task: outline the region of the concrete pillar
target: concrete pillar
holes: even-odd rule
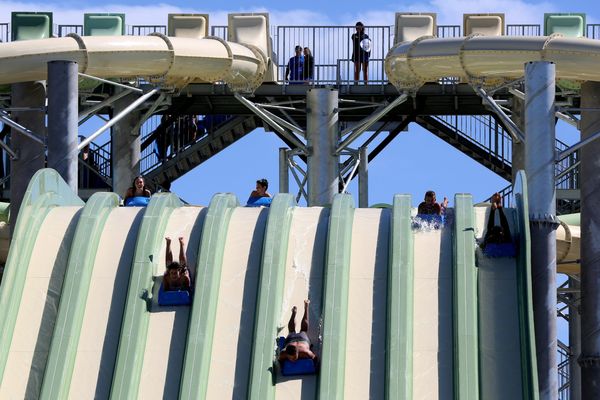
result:
[[[338,102],[338,90],[315,88],[307,90],[307,126],[308,168],[308,206],[322,206],[332,203],[334,194],[338,193],[339,181],[339,156],[335,155],[339,135],[337,106]]]
[[[77,149],[78,141],[78,68],[76,62],[68,61],[50,61],[48,65],[48,158],[48,167],[55,169],[72,189],[76,194],[78,183],[78,153]]]
[[[525,170],[525,143],[516,143],[513,139],[512,144],[512,183],[515,182],[516,175],[519,170]],[[525,127],[524,100],[513,96],[513,104],[512,108],[513,112],[511,118],[516,125],[526,136]]]
[[[132,186],[134,178],[140,174],[141,145],[139,130],[134,131],[135,126],[141,117],[141,113],[137,111],[133,111],[120,120],[111,130],[112,143],[111,147],[112,155],[112,169],[113,191],[122,196],[124,196],[128,188]],[[135,100],[137,95],[132,94],[122,98],[115,102],[112,115],[116,115],[124,109]]]
[[[580,151],[581,162],[580,166],[581,232],[581,280],[582,296],[581,307],[582,311],[581,320],[581,354],[580,359],[583,399],[600,399],[600,245],[600,213],[598,213],[598,204],[600,204],[600,141],[596,140],[583,147]],[[600,82],[587,82],[582,85],[581,100],[581,107],[585,109],[590,108],[595,109],[581,112],[581,139],[584,140],[600,130]]]
[[[528,181],[531,237],[533,302],[540,400],[557,399],[558,395],[557,359],[556,284],[556,229],[558,225],[556,217],[556,199],[554,178],[555,170],[555,112],[554,108],[555,88],[555,66],[552,62],[539,61],[525,63],[525,126],[526,130],[525,157],[525,169]]]
[[[288,161],[289,149],[285,148],[280,148],[279,151],[279,193],[289,193],[289,178]]]
[[[359,148],[359,164],[358,175],[359,197],[359,208],[369,208],[368,193],[369,189],[368,180],[368,150],[366,146],[364,146]]]
[[[30,180],[37,171],[45,167],[45,146],[12,129],[11,134],[11,145],[17,154],[18,159],[12,161],[10,185],[11,195],[11,211],[10,215],[11,233],[15,226],[19,209]],[[46,96],[45,82],[39,81],[13,84],[11,91],[11,106],[16,107],[31,107],[40,108],[40,111],[16,111],[12,113],[12,119],[39,135],[45,135],[46,131],[45,124],[45,111],[44,111]]]
[[[575,305],[569,307],[569,348],[571,353],[571,357],[569,361],[569,379],[570,383],[569,388],[569,400],[581,400],[581,370],[578,363],[578,359],[581,352],[581,323],[579,302],[580,294],[578,293],[573,293],[571,300]],[[580,283],[577,279],[569,278],[569,289],[580,290]]]

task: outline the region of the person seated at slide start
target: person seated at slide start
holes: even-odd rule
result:
[[[308,308],[310,301],[305,299],[304,304],[304,314],[301,323],[300,332],[296,333],[295,326],[295,320],[297,309],[296,305],[293,307],[291,317],[288,324],[289,333],[285,340],[285,346],[280,353],[279,357],[279,361],[282,362],[286,360],[294,362],[300,359],[311,359],[315,362],[317,361],[317,357],[310,349],[310,340],[307,333],[309,328]]]
[[[131,187],[127,191],[124,198],[124,204],[128,206],[128,200],[135,197],[151,197],[151,193],[149,189],[146,188],[144,178],[140,175],[135,178]]]
[[[179,262],[173,262],[173,255],[171,249],[171,238],[166,236],[166,256],[165,260],[166,264],[166,270],[163,276],[163,288],[165,291],[190,290],[191,286],[191,280],[189,271],[187,267],[187,261],[184,249],[184,241],[183,237],[179,237],[180,250],[179,253]]]
[[[488,244],[494,243],[495,244],[512,243],[512,239],[508,222],[503,210],[502,203],[502,199],[499,193],[495,193],[492,197],[492,204],[487,224],[486,233],[482,245],[483,249]],[[501,226],[495,225],[495,211],[498,210]]]
[[[263,178],[256,181],[256,185],[255,190],[251,191],[250,198],[265,197],[273,197],[267,192],[268,186],[268,180]]]
[[[440,215],[445,214],[446,209],[448,205],[448,200],[445,196],[441,204],[437,203],[436,198],[435,192],[430,190],[426,192],[424,197],[424,201],[419,204],[418,209],[418,214],[433,215]]]

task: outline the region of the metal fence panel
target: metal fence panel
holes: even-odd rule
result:
[[[58,29],[57,32],[59,37],[63,37],[70,33],[74,33],[79,35],[83,35],[83,25],[58,25]]]
[[[588,24],[587,26],[587,30],[586,34],[587,38],[596,39],[600,39],[600,24]]]
[[[439,38],[452,37],[460,37],[461,35],[461,29],[460,25],[438,25],[437,28],[437,35]]]
[[[10,39],[10,23],[0,23],[0,41],[3,42],[8,42]]]
[[[132,25],[128,27],[128,34],[134,36],[143,36],[148,35],[155,32],[167,35],[166,34],[168,28],[164,25]]]
[[[506,27],[506,34],[509,36],[540,36],[541,29],[540,25],[532,24],[519,24],[515,25],[507,24]]]

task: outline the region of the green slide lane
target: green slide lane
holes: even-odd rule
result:
[[[275,391],[273,369],[275,342],[283,298],[286,259],[287,255],[289,235],[293,213],[296,203],[292,194],[283,193],[275,196],[270,208],[266,226],[256,307],[256,312],[249,386],[248,391],[248,399],[259,400],[270,400],[274,398]]]
[[[523,399],[539,400],[534,327],[532,297],[531,256],[531,240],[529,226],[528,195],[526,174],[522,170],[517,172],[514,186],[519,236],[518,268],[517,275],[518,310],[520,322],[520,345],[521,351]]]
[[[79,219],[70,251],[59,307],[41,392],[41,399],[64,399],[68,397],[73,371],[85,310],[90,283],[99,242],[107,219],[113,209],[119,206],[119,197],[113,193],[95,193],[87,202]]]
[[[475,264],[475,220],[473,210],[472,196],[468,194],[455,194],[454,233],[453,309],[454,351],[454,386],[455,398],[463,400],[474,400],[479,398],[479,364],[477,302],[477,270]]]
[[[411,208],[412,200],[410,195],[395,195],[393,201],[388,275],[387,300],[386,371],[386,399],[411,400],[413,396],[413,335],[414,313],[413,295],[414,291],[413,235],[411,227]]]
[[[29,184],[21,205],[14,232],[11,247],[0,288],[0,341],[0,384],[1,386],[11,343],[26,277],[36,239],[44,220],[52,208],[59,206],[83,206],[84,204],[73,192],[56,171],[49,169],[42,169],[35,174]]]
[[[204,223],[198,254],[195,291],[189,324],[179,399],[204,399],[206,395],[211,359],[213,340],[221,279],[222,266],[225,243],[230,219],[234,208],[239,204],[234,194],[216,194],[211,200]]]
[[[138,236],[130,278],[117,355],[111,390],[111,399],[133,399],[137,398],[146,342],[149,319],[149,305],[151,301],[153,282],[153,271],[157,268],[158,260],[168,220],[174,209],[183,205],[177,196],[171,193],[160,193],[153,196],[145,211]]]
[[[336,194],[333,201],[329,224],[329,234],[327,244],[323,302],[323,337],[321,363],[321,368],[319,374],[319,398],[328,400],[344,398],[345,365],[348,305],[350,259],[351,253],[352,230],[354,215],[354,201],[350,194]]]

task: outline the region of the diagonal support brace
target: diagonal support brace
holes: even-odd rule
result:
[[[12,128],[20,132],[29,138],[44,146],[46,145],[45,141],[42,137],[25,127],[12,120],[8,114],[4,111],[0,109],[0,120]]]
[[[524,134],[518,127],[504,112],[493,99],[493,98],[486,93],[485,90],[480,87],[474,87],[475,92],[482,98],[483,102],[489,106],[496,115],[500,118],[507,128],[511,136],[516,143],[520,143],[524,142],[525,138]]]

